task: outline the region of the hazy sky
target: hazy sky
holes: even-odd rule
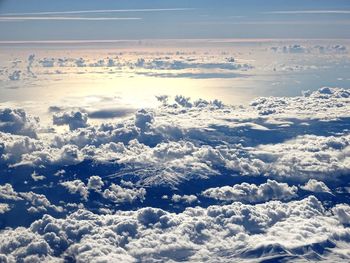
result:
[[[0,41],[43,40],[98,40],[178,38],[350,38],[350,0],[246,0],[242,1],[230,0],[179,0],[175,1],[165,0],[73,0],[61,0],[57,1],[39,0],[0,0]]]

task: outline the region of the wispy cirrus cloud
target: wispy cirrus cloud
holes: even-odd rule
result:
[[[263,12],[263,14],[286,14],[284,15],[291,14],[350,14],[350,10],[281,10],[279,11],[273,11]]]
[[[39,21],[46,20],[54,20],[58,21],[62,20],[66,20],[71,21],[69,20],[80,21],[99,21],[120,20],[142,20],[142,18],[136,17],[86,17],[66,16],[0,16],[0,22],[11,22],[30,21],[41,20]]]
[[[56,11],[31,12],[15,13],[0,13],[0,22],[19,22],[24,21],[47,20],[53,20],[60,21],[64,20],[77,21],[102,21],[125,20],[142,20],[142,17],[119,17],[105,16],[101,17],[91,16],[78,16],[81,15],[93,15],[102,14],[125,13],[131,13],[138,12],[136,13],[151,12],[166,12],[183,11],[194,10],[190,8],[151,8],[149,9],[106,9],[84,10]]]
[[[294,21],[287,20],[283,20],[261,21],[236,21],[225,20],[221,21],[201,21],[189,23],[186,24],[207,25],[345,25],[350,24],[350,20],[337,20],[333,21],[323,20],[292,20]]]
[[[112,13],[116,13],[137,12],[165,12],[180,11],[184,11],[195,10],[192,8],[154,8],[150,9],[105,9],[99,10],[101,9],[93,10],[83,10],[61,11],[34,12],[16,13],[4,13],[0,15],[3,15],[10,16],[31,15],[57,15],[78,14],[91,14]]]

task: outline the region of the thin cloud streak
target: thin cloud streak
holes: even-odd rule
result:
[[[4,15],[9,16],[32,15],[54,15],[75,14],[84,14],[111,13],[132,12],[158,12],[179,11],[184,11],[195,10],[192,8],[155,8],[153,9],[114,9],[94,10],[85,10],[65,11],[41,12],[36,12],[16,13],[4,13],[0,15]]]
[[[199,22],[185,23],[185,24],[206,25],[346,25],[350,24],[350,20],[338,20],[336,21],[205,21]]]
[[[55,17],[47,16],[49,17],[37,16],[31,16],[23,17],[21,16],[19,17],[5,16],[1,17],[0,15],[0,22],[16,22],[32,20],[68,20],[89,21],[98,21],[119,20],[142,20],[142,18],[136,17]]]
[[[350,10],[291,10],[287,11],[275,11],[263,12],[263,14],[350,14]]]

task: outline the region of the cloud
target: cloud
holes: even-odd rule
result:
[[[103,195],[103,197],[109,200],[110,201],[117,203],[122,203],[126,202],[131,203],[137,200],[138,199],[142,202],[145,198],[146,192],[145,188],[133,189],[124,188],[120,186],[115,184],[111,184],[109,188],[104,190]]]
[[[0,22],[14,22],[33,21],[37,21],[35,20],[42,21],[94,21],[121,21],[125,20],[129,21],[138,20],[142,20],[142,18],[138,17],[87,17],[67,16],[0,16]]]
[[[36,131],[38,127],[39,119],[37,118],[33,118],[27,115],[25,111],[21,109],[16,109],[4,108],[0,110],[0,132],[9,133],[19,135],[25,135],[34,138],[38,137]]]
[[[334,15],[341,14],[350,14],[350,10],[287,10],[283,11],[274,11],[264,12],[264,14],[279,14],[284,15],[288,14],[292,15],[299,14],[336,14]]]
[[[283,53],[288,54],[339,54],[343,54],[347,53],[347,47],[343,45],[339,44],[333,45],[326,45],[304,46],[300,44],[291,44],[293,45],[288,45],[280,47],[281,46],[274,46],[270,48],[275,52]],[[299,67],[303,67],[302,65],[298,65]]]
[[[135,64],[136,67],[141,67],[146,69],[169,70],[173,70],[194,69],[198,68],[205,69],[212,69],[235,70],[247,70],[253,68],[250,64],[238,64],[231,60],[227,60],[221,63],[219,62],[189,62],[185,60],[178,60],[160,59],[156,59],[146,60],[142,58],[137,60]]]
[[[349,184],[349,159],[350,153],[349,120],[350,92],[345,89],[325,87],[313,92],[304,92],[303,96],[258,98],[249,105],[239,106],[224,105],[218,101],[192,100],[186,96],[168,97],[156,108],[139,110],[130,116],[88,124],[86,109],[80,109],[78,118],[63,108],[53,114],[59,116],[61,125],[75,124],[74,128],[42,132],[34,126],[36,137],[30,137],[17,122],[30,126],[32,119],[9,108],[1,119],[8,132],[0,130],[0,165],[2,173],[0,185],[0,227],[0,259],[10,261],[110,261],[117,258],[124,262],[147,261],[216,261],[221,262],[265,260],[316,260],[321,258],[333,262],[348,260],[349,234],[348,224],[349,218],[348,193],[344,191]],[[333,194],[319,194],[327,190]]]
[[[100,192],[102,187],[104,186],[104,183],[101,177],[97,176],[91,176],[88,181],[88,182],[87,186],[89,190],[90,189],[94,190],[98,192]]]
[[[81,180],[77,179],[78,180],[62,182],[61,185],[68,189],[69,193],[74,194],[78,193],[82,198],[82,199],[87,200],[88,198],[89,193],[88,188]]]
[[[225,201],[237,201],[251,203],[255,203],[264,202],[270,200],[289,200],[297,196],[297,187],[293,186],[291,187],[285,183],[279,183],[273,180],[268,179],[266,183],[259,185],[245,183],[234,185],[233,187],[227,186],[216,188],[210,188],[204,191],[202,194],[207,197]]]
[[[72,21],[111,21],[134,20],[142,20],[142,17],[113,17],[107,16],[103,17],[87,16],[77,16],[80,15],[99,14],[122,13],[133,13],[156,12],[172,12],[189,11],[194,9],[188,8],[156,8],[150,9],[144,8],[146,9],[124,9],[88,10],[60,11],[38,12],[9,13],[4,13],[0,14],[0,22],[15,22],[39,20],[54,21],[65,21],[63,20]]]
[[[115,118],[124,117],[130,115],[135,112],[135,109],[123,108],[116,108],[114,109],[104,109],[92,111],[88,112],[88,117],[91,118],[98,119]]]
[[[147,111],[143,109],[138,111],[137,111],[135,115],[135,126],[139,128],[143,131],[149,129],[149,128],[151,124],[154,120],[153,114],[151,112],[147,112]]]
[[[10,207],[8,204],[4,203],[0,203],[0,214],[4,214],[12,209]]]
[[[333,249],[338,243],[347,248],[346,242],[349,232],[343,225],[338,214],[330,214],[314,196],[302,200],[285,203],[274,201],[258,205],[245,205],[238,203],[222,206],[211,206],[207,208],[189,208],[182,213],[171,213],[155,208],[144,208],[134,211],[118,212],[112,215],[98,215],[82,209],[62,219],[54,218],[48,215],[36,221],[29,228],[5,229],[0,237],[0,252],[17,260],[22,260],[30,256],[41,257],[41,260],[68,258],[79,261],[110,260],[116,257],[124,262],[165,260],[181,261],[202,261],[209,260],[229,262],[233,260],[246,261],[252,260],[258,256],[262,260],[277,256],[287,259],[295,258],[312,260],[318,258],[319,252],[325,260],[336,261],[340,258],[349,258],[345,251]],[[338,212],[343,211],[344,207],[339,207]],[[302,253],[304,249],[309,250],[307,254]]]
[[[346,225],[349,225],[350,219],[350,206],[347,204],[338,204],[332,209],[333,213],[337,216],[340,222]]]
[[[331,180],[332,176],[339,177],[344,176],[348,171],[349,167],[348,163],[349,149],[349,136],[334,137],[332,136],[327,137],[310,135],[303,136],[299,136],[295,139],[280,144],[270,145],[265,145],[263,151],[261,146],[259,147],[262,151],[257,151],[255,155],[267,165],[263,168],[266,174],[275,175],[279,177],[287,176],[288,178],[292,174],[294,179],[298,178],[301,180],[312,178],[319,178],[323,180]],[[293,161],[293,166],[288,165]]]
[[[19,193],[15,192],[11,184],[7,183],[5,185],[1,185],[0,188],[0,199],[7,200],[19,200],[23,199],[17,194]]]
[[[194,195],[181,195],[183,196],[176,194],[174,194],[171,199],[172,201],[176,203],[179,202],[183,202],[191,204],[192,203],[198,202],[198,198]]]
[[[324,192],[329,193],[331,193],[331,191],[328,187],[324,182],[318,181],[314,179],[310,179],[305,185],[301,187],[302,189],[313,192],[320,193]]]
[[[47,209],[52,209],[56,212],[63,212],[63,208],[59,206],[53,205],[51,203],[46,197],[45,195],[35,193],[31,191],[29,192],[22,192],[18,193],[23,199],[29,202],[32,206],[28,209],[29,213],[47,212]]]
[[[27,64],[26,68],[16,63],[16,73],[10,78],[15,79],[17,75],[22,79],[26,79],[36,78],[41,75],[74,74],[81,74],[82,72],[79,68],[84,67],[89,72],[99,74],[120,74],[124,72],[129,74],[151,76],[181,78],[196,78],[200,79],[219,78],[226,78],[247,77],[247,72],[253,69],[253,65],[225,55],[217,56],[210,56],[206,55],[203,59],[188,52],[173,52],[168,55],[163,55],[156,58],[150,57],[146,54],[140,54],[135,57],[131,52],[124,52],[119,57],[110,55],[105,57],[86,56],[82,57],[39,57],[39,55],[32,54],[27,60]],[[99,43],[102,41],[96,40],[91,42],[79,41],[76,43]],[[59,41],[56,43],[71,43],[73,42]],[[40,42],[41,43],[53,43],[52,41]],[[109,107],[105,107],[107,112]],[[34,42],[25,42],[29,44]],[[114,41],[106,41],[111,43]]]
[[[113,13],[134,12],[158,12],[179,11],[185,11],[194,10],[191,8],[146,8],[142,9],[106,9],[98,10],[100,9],[90,10],[81,10],[63,11],[45,12],[41,12],[11,13],[2,13],[2,15],[12,16],[29,15],[56,15],[73,14],[102,13]]]
[[[68,125],[71,131],[79,128],[87,127],[87,123],[88,117],[87,113],[83,113],[78,111],[76,112],[71,111],[71,112],[58,113],[58,114],[53,115],[53,124],[59,126],[64,125]]]

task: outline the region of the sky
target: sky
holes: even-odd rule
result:
[[[350,0],[176,0],[0,0],[0,262],[256,262],[350,262]]]
[[[235,0],[199,0],[159,1],[140,0],[124,1],[98,0],[78,0],[74,1],[66,0],[57,1],[35,0],[0,0],[0,41],[41,41],[64,40],[113,40],[136,39],[190,39],[225,38],[350,38],[350,0],[344,0],[295,0],[291,1],[269,0],[264,1],[258,0],[239,1]]]

